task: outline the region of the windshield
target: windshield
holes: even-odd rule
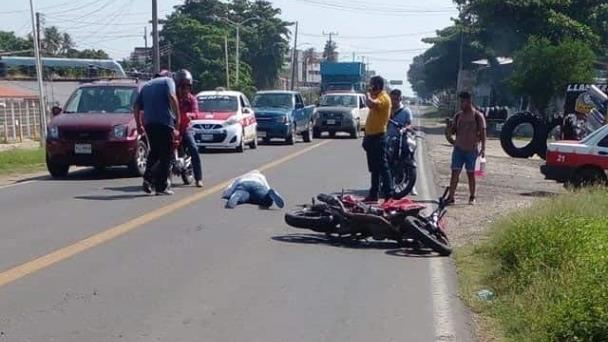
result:
[[[608,125],[607,125],[593,132],[589,135],[583,139],[581,141],[582,144],[587,144],[599,134],[600,134],[607,131],[605,130],[608,130]]]
[[[100,87],[83,87],[76,90],[69,100],[65,109],[65,113],[128,113],[132,112],[132,108],[137,96],[137,89],[132,87],[98,86]]]
[[[237,98],[233,96],[221,95],[205,95],[197,97],[198,101],[199,111],[206,112],[234,112],[238,111],[238,103]]]
[[[350,95],[327,95],[323,96],[320,102],[320,106],[327,107],[331,106],[332,107],[358,107],[357,101],[357,97]]]
[[[254,97],[253,102],[253,107],[262,108],[262,107],[279,108],[293,108],[292,95],[290,94],[273,94],[267,93],[269,94],[258,94]]]

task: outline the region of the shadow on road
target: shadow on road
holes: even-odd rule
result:
[[[323,234],[287,234],[289,235],[273,236],[272,240],[280,242],[297,244],[324,245],[341,248],[353,249],[386,250],[385,254],[398,257],[436,257],[430,250],[424,249],[404,248],[399,246],[396,242],[386,241],[360,240],[352,240],[345,238],[340,238],[332,236],[327,236]]]
[[[143,193],[141,186],[124,186],[120,187],[107,187],[103,189],[109,191],[122,193],[123,194],[111,195],[95,195],[77,196],[73,198],[77,199],[86,200],[103,201],[126,200],[139,198],[144,197],[150,197],[150,195]]]
[[[71,172],[65,177],[56,179],[49,176],[44,176],[37,179],[47,181],[74,181],[97,180],[115,179],[128,178],[137,178],[132,175],[127,168],[121,167],[115,167],[111,168],[107,168],[102,170],[98,170],[94,168],[87,168]]]

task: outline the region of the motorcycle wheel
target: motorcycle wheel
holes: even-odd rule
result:
[[[184,185],[189,185],[193,183],[194,181],[194,176],[192,168],[191,167],[187,169],[183,171],[182,170],[181,177]]]
[[[424,245],[442,256],[449,256],[452,252],[452,248],[449,241],[444,233],[439,230],[432,232],[426,227],[428,223],[420,217],[409,216],[405,218],[405,223],[408,229],[415,237],[419,241]]]
[[[414,187],[416,182],[417,176],[416,168],[410,167],[399,168],[399,170],[393,176],[394,183],[395,189],[395,198],[400,199],[409,195]]]
[[[334,219],[328,212],[325,205],[303,205],[295,208],[285,214],[285,222],[290,226],[296,228],[309,229],[317,232],[328,233],[333,233],[336,229],[336,224]]]

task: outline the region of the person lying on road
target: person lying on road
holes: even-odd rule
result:
[[[257,205],[263,208],[270,208],[274,203],[278,208],[283,208],[285,203],[283,199],[277,191],[271,188],[265,176],[257,170],[254,170],[234,180],[224,191],[222,198],[227,200],[225,208],[233,209],[238,205],[247,203]]]

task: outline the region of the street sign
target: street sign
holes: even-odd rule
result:
[[[401,80],[390,80],[390,85],[403,85],[403,81]]]

